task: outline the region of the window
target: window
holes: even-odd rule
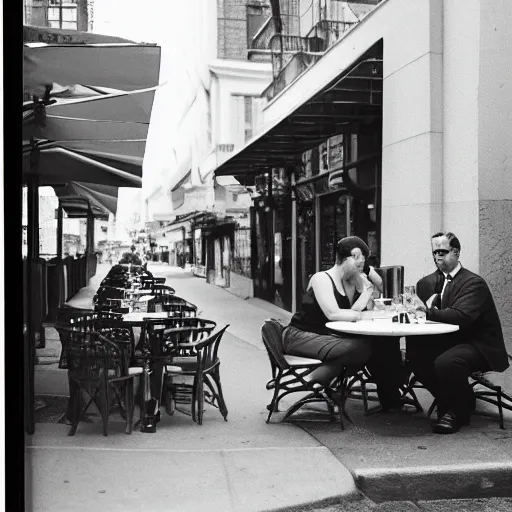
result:
[[[48,8],[48,26],[52,28],[72,29],[77,31],[77,0],[50,0]]]
[[[253,98],[250,96],[244,96],[244,115],[245,137],[245,142],[252,138],[253,132],[253,117],[252,113],[253,105]]]

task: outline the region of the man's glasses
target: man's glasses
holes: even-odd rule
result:
[[[437,255],[442,256],[446,256],[451,250],[452,249],[448,250],[442,249],[439,249],[432,251],[432,253],[435,257]]]

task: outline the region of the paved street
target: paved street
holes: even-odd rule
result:
[[[90,510],[101,507],[106,510],[196,511],[209,502],[209,510],[263,511],[279,509],[324,511],[367,510],[510,510],[510,500],[471,501],[451,506],[451,502],[421,502],[435,498],[511,496],[512,492],[512,438],[510,427],[512,418],[508,417],[509,430],[501,431],[495,418],[475,418],[471,427],[454,436],[440,436],[432,434],[424,415],[376,415],[365,417],[358,401],[349,401],[348,410],[354,422],[341,433],[338,424],[312,420],[312,411],[298,416],[295,423],[281,423],[279,413],[269,426],[265,422],[270,394],[264,387],[270,376],[270,365],[260,337],[260,327],[267,317],[279,318],[286,324],[291,314],[257,299],[243,300],[184,271],[163,265],[155,265],[150,269],[157,275],[165,275],[177,294],[198,305],[202,317],[215,320],[219,326],[230,324],[220,347],[221,376],[229,413],[227,422],[211,407],[206,408],[203,426],[194,425],[191,418],[180,413],[168,417],[164,412],[156,434],[143,434],[135,430],[131,437],[124,434],[121,418],[112,416],[108,437],[102,437],[99,422],[81,423],[74,437],[67,437],[67,427],[59,424],[37,424],[35,436],[27,437],[27,465],[32,469],[28,477],[33,493],[33,510],[69,510],[69,499],[78,504],[73,510]],[[58,353],[59,343],[49,338],[47,348],[37,354],[49,364],[36,366],[36,393],[67,394],[66,374],[50,361]],[[108,266],[101,265],[90,287],[82,290],[72,305],[86,307]],[[383,503],[389,500],[415,499],[417,504],[401,502]],[[367,498],[355,490],[354,477]],[[324,502],[324,509],[307,504]]]
[[[512,511],[512,498],[490,498],[488,499],[471,499],[449,500],[421,501],[417,502],[407,501],[399,501],[387,502],[376,504],[368,500],[360,500],[352,502],[345,501],[341,504],[318,508],[319,507],[304,508],[300,510],[306,512],[508,512]]]

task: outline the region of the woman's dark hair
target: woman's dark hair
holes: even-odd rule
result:
[[[354,248],[359,248],[366,259],[368,258],[370,251],[369,247],[367,245],[363,240],[356,236],[350,236],[342,239],[337,243],[336,252],[336,264],[340,264],[347,258],[351,256],[351,253]]]
[[[460,242],[456,235],[452,232],[448,232],[440,231],[433,235],[432,234],[431,240],[432,239],[444,236],[448,239],[451,248],[457,249],[460,253],[461,247]]]

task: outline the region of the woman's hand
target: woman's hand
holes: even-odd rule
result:
[[[347,310],[349,311],[346,311],[347,316],[347,320],[346,321],[354,322],[362,320],[362,313],[357,311],[351,310]]]
[[[368,279],[366,275],[362,273],[360,276],[362,289],[360,291],[361,293],[365,292],[373,294],[374,290],[374,286],[372,282]]]

